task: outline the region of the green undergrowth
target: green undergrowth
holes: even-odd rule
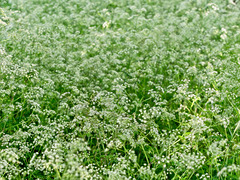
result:
[[[0,179],[120,179],[180,179],[184,180],[191,179],[240,179],[240,174],[240,69],[240,3],[231,1],[205,0],[105,0],[0,0]]]

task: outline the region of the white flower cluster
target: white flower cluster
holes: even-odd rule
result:
[[[240,97],[239,44],[240,37],[239,20],[240,13],[238,7],[227,1],[212,0],[210,4],[204,0],[192,1],[186,0],[178,1],[140,0],[136,1],[118,0],[113,1],[69,0],[36,1],[28,0],[0,0],[0,179],[144,179],[238,179],[240,170],[239,163],[240,138],[239,129],[240,125],[239,116]]]

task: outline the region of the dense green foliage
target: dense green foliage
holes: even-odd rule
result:
[[[81,0],[0,0],[0,179],[155,179],[240,179],[240,31],[240,4],[224,0]]]

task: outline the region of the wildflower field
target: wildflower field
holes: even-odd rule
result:
[[[172,179],[193,180],[240,180],[240,2],[228,0],[0,0],[0,180],[37,179],[60,179],[64,180],[93,179],[126,180],[124,179],[147,180]]]

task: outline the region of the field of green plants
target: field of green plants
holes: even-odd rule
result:
[[[240,2],[228,0],[0,0],[0,180],[23,179],[60,179],[64,180],[93,179],[123,180],[127,179],[144,180],[177,179],[188,180],[236,180],[240,179]]]

